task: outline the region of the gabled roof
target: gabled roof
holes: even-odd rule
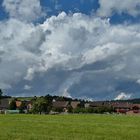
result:
[[[1,99],[0,102],[0,109],[8,109],[9,107],[9,99],[7,98],[3,98],[5,99]]]
[[[79,101],[71,101],[71,104],[72,108],[77,108],[80,103]]]
[[[53,102],[53,107],[60,108],[64,108],[68,107],[69,103],[68,101],[57,101]]]

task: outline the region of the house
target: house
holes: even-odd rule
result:
[[[132,108],[132,103],[126,102],[114,102],[113,101],[112,106],[115,110],[117,113],[125,113],[131,110]]]
[[[18,100],[16,100],[16,107],[19,108],[20,108],[20,107],[22,103],[22,101]]]
[[[63,112],[67,112],[68,111],[69,103],[68,101],[55,101],[52,103],[52,107],[59,110],[59,109],[63,111]]]
[[[135,105],[137,104],[133,104],[133,105],[132,109],[127,111],[126,114],[129,115],[140,115],[140,104]]]
[[[85,108],[89,108],[90,106],[90,104],[89,103],[85,103],[84,106]]]
[[[5,99],[1,99],[0,102],[0,110],[5,110],[9,108],[10,100],[9,98],[3,98]]]
[[[25,100],[16,100],[16,107],[19,108],[23,103],[27,108],[28,104],[31,108],[32,102],[31,101]]]
[[[71,101],[71,103],[70,104],[73,109],[77,108],[80,104],[80,101]]]
[[[24,101],[20,100],[17,100],[16,102],[16,106],[18,110],[20,108],[23,103],[24,107],[24,111],[27,112],[31,110],[32,108],[32,102],[27,100],[22,100]]]
[[[133,109],[140,110],[140,104],[133,104],[132,107]]]

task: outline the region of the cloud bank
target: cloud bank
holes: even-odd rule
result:
[[[38,15],[42,15],[41,8],[39,1],[34,0],[35,4],[32,5],[31,9],[26,5],[30,4],[26,1],[18,1],[6,0],[2,3],[8,13],[9,11],[10,18],[4,21],[0,21],[0,87],[7,90],[8,94],[23,96],[53,94],[69,96],[70,97],[87,98],[91,98],[96,100],[113,99],[120,93],[133,93],[131,97],[138,97],[140,88],[138,81],[140,78],[140,64],[139,66],[140,58],[139,54],[140,48],[140,24],[131,25],[127,24],[110,25],[109,19],[105,19],[95,16],[90,16],[79,13],[69,14],[62,12],[57,16],[52,16],[48,18],[42,23],[35,25],[31,21],[35,20]],[[37,14],[33,12],[35,8],[37,13]],[[28,8],[25,11],[20,9]],[[18,9],[14,6],[18,5]]]

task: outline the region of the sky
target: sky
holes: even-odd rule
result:
[[[17,96],[40,96],[48,94],[92,100],[113,100],[136,98],[140,98],[140,0],[110,0],[112,1],[104,0],[1,0],[0,3],[0,87],[6,95]]]

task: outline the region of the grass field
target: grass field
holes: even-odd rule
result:
[[[0,140],[140,140],[140,117],[138,116],[113,115],[0,115]]]

